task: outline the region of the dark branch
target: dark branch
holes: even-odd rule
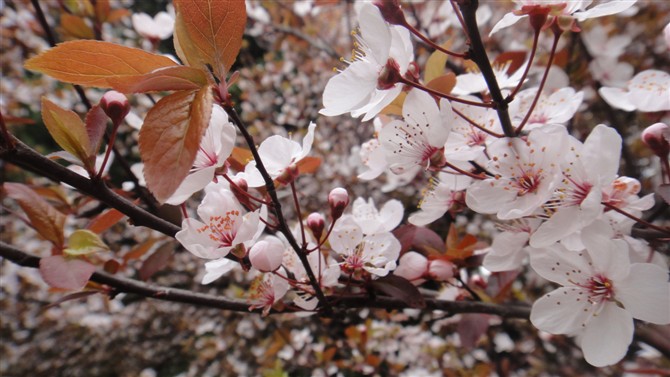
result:
[[[117,194],[106,186],[103,181],[95,181],[80,175],[43,156],[12,136],[10,140],[5,140],[4,135],[0,135],[0,159],[18,166],[24,169],[48,178],[56,182],[62,182],[74,187],[80,191],[101,201],[128,216],[135,226],[145,226],[172,237],[179,231],[180,227],[165,220],[145,210]]]

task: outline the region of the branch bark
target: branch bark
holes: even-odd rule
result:
[[[127,215],[134,225],[149,227],[173,238],[181,228],[145,210],[112,191],[103,181],[93,180],[80,175],[45,157],[12,136],[8,141],[4,135],[0,135],[0,159],[18,166],[26,170],[48,178],[56,182],[65,183],[92,197],[97,199]]]

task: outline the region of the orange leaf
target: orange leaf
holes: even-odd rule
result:
[[[526,58],[527,53],[524,51],[510,51],[499,54],[494,61],[494,65],[503,66],[509,63],[506,73],[510,75],[517,71],[523,64]]]
[[[443,51],[435,50],[429,57],[425,64],[424,73],[424,81],[429,82],[436,78],[440,76],[444,73],[445,67],[448,57]],[[450,39],[441,45],[442,48],[447,49],[451,47],[453,41]]]
[[[181,22],[175,23],[175,28],[181,28],[178,34],[179,44],[188,61],[189,65],[197,67],[204,64],[209,64],[218,78],[223,78],[234,62],[239,52],[246,23],[246,9],[244,0],[175,0],[174,5]],[[187,47],[185,37],[192,42],[192,48],[183,50]]]
[[[253,156],[250,150],[248,149],[238,147],[234,147],[230,157],[227,160],[233,170],[239,171],[243,171],[246,165],[249,161],[253,160]]]
[[[138,93],[173,90],[186,90],[197,89],[207,84],[207,76],[203,70],[184,66],[172,66],[158,69],[154,71],[141,75],[118,77],[114,77],[107,80],[111,87],[118,91],[126,93]]]
[[[175,191],[188,174],[191,168],[201,141],[202,136],[207,127],[211,114],[213,102],[212,90],[208,87],[204,87],[198,91],[182,91],[174,93],[161,99],[147,114],[139,136],[139,142],[140,154],[144,163],[144,174],[147,186],[159,202],[164,203]]]
[[[431,89],[438,91],[442,93],[447,94],[451,93],[451,92],[454,87],[456,83],[456,75],[452,72],[443,75],[435,78],[430,81],[426,86]]]
[[[298,162],[297,165],[300,174],[314,174],[321,164],[322,160],[318,157],[314,157],[308,156]]]
[[[59,146],[83,162],[88,171],[94,172],[94,161],[90,152],[91,146],[85,124],[75,112],[61,108],[43,96],[42,101],[42,118],[50,134]]]
[[[4,183],[3,187],[9,197],[17,201],[30,220],[30,224],[41,236],[50,241],[59,249],[64,248],[64,238],[63,229],[66,217],[52,206],[43,198],[27,186],[19,183]]]
[[[453,261],[462,261],[472,256],[478,245],[476,237],[467,233],[463,238],[459,240],[456,228],[452,226],[449,231],[446,241],[446,249],[447,247],[446,255],[447,259]]]
[[[139,259],[145,254],[153,247],[156,242],[156,239],[150,238],[128,252],[123,256],[123,263],[124,267],[130,260]]]
[[[172,60],[163,56],[146,52],[142,50],[106,42],[87,40],[79,40],[62,43],[28,60],[23,67],[27,69],[43,73],[61,81],[80,85],[104,88],[111,87],[108,81],[109,78],[121,78],[125,76],[136,76],[151,72],[157,69],[178,65]]]
[[[110,3],[109,5],[109,0],[96,0],[94,4],[95,10],[94,8],[95,17],[100,24],[106,22],[111,10]]]
[[[78,39],[94,39],[95,37],[94,33],[91,27],[87,25],[83,18],[81,17],[65,13],[61,15],[60,24],[61,22],[61,28],[71,36]]]
[[[117,210],[112,208],[105,211],[92,220],[85,228],[95,233],[100,234],[110,228],[121,220],[125,215]]]
[[[130,15],[130,12],[126,9],[114,9],[113,11],[112,9],[108,16],[106,22],[110,23],[114,23]]]

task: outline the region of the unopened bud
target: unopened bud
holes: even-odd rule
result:
[[[317,241],[321,239],[322,234],[325,227],[325,219],[320,213],[314,212],[307,217],[306,222],[307,227],[311,230],[313,234]]]
[[[376,0],[372,3],[378,7],[384,20],[390,24],[397,25],[406,25],[407,23],[400,5],[398,0]]]
[[[398,267],[394,270],[393,274],[404,278],[415,283],[421,283],[426,280],[420,280],[428,270],[428,261],[426,257],[414,251],[409,251],[401,256]]]
[[[108,117],[111,119],[114,125],[119,125],[130,111],[130,106],[127,97],[123,94],[114,90],[110,90],[104,94],[100,101],[100,106]]]
[[[643,130],[641,137],[643,142],[658,156],[663,159],[667,159],[670,153],[670,127],[663,123],[656,123]]]
[[[454,265],[446,260],[438,259],[430,261],[428,269],[428,274],[430,278],[439,281],[447,281],[453,277]]]
[[[235,177],[231,179],[233,184],[230,185],[230,188],[233,193],[238,201],[245,206],[251,207],[251,204],[249,196],[247,193],[248,191],[248,186],[247,181],[243,178]]]
[[[249,252],[249,259],[252,266],[262,272],[269,272],[276,271],[281,265],[285,248],[283,243],[279,238],[272,236],[267,236],[266,238],[255,243],[251,248]]]
[[[349,196],[347,192],[344,188],[339,187],[334,189],[329,193],[328,200],[331,212],[331,216],[334,220],[340,218],[344,210],[349,203]]]

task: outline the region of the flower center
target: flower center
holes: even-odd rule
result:
[[[198,230],[198,233],[202,233],[209,230],[209,238],[214,241],[219,243],[219,246],[226,247],[231,247],[237,231],[236,221],[240,213],[236,209],[231,211],[227,212],[225,216],[210,216],[208,224]]]
[[[538,188],[541,182],[542,178],[540,174],[536,172],[524,172],[523,175],[512,180],[512,184],[518,191],[518,195],[522,196],[526,194],[535,192]]]
[[[609,301],[613,299],[614,295],[614,288],[612,282],[606,277],[602,275],[597,275],[590,278],[585,285],[585,288],[589,290],[590,293],[589,298],[590,303],[599,303],[605,301]]]

